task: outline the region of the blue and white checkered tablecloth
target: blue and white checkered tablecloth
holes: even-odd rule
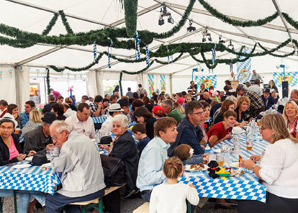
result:
[[[263,202],[266,202],[266,187],[259,183],[258,177],[251,171],[247,170],[246,173],[239,177],[230,177],[226,179],[219,179],[221,178],[214,179],[210,178],[207,171],[185,172],[183,177],[178,180],[186,184],[191,183],[196,187],[199,197],[222,198],[232,199],[247,200],[255,200]],[[260,135],[261,134],[257,133],[254,138],[253,148],[250,152],[246,150],[246,141],[244,136],[238,137],[241,144],[241,154],[243,157],[243,159],[248,159],[252,155],[259,155],[263,152],[265,148],[269,143],[262,140]],[[222,142],[214,147],[216,149],[220,148],[221,144],[227,144],[232,145],[233,141],[227,140]]]
[[[104,123],[107,118],[107,116],[105,115],[98,117],[92,117],[93,123]]]
[[[59,175],[50,168],[46,170],[42,170],[42,166],[31,166],[27,168],[17,169],[13,168],[10,166],[0,166],[0,189],[24,190],[27,191],[37,191],[47,193],[53,195],[54,193],[54,187],[59,184],[60,184],[60,180]],[[25,161],[17,163],[20,164],[28,163],[28,161]]]

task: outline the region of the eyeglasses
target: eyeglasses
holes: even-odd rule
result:
[[[52,140],[56,140],[59,136],[60,135],[65,131],[61,131],[63,132],[57,134],[56,136],[52,136],[52,138],[51,136]]]
[[[202,112],[190,113],[193,114],[199,115],[205,112],[203,110]]]

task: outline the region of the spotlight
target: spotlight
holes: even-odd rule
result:
[[[209,33],[207,33],[208,40],[211,42],[212,42],[211,34]]]
[[[187,29],[188,32],[191,32],[196,30],[196,28],[194,27],[192,27],[192,20],[189,20],[189,27]]]
[[[232,40],[230,40],[228,47],[229,48],[233,50],[234,50],[234,45],[232,44]]]
[[[220,44],[226,43],[224,42],[226,41],[222,40],[222,36],[220,34],[219,39],[219,43],[222,43]]]
[[[158,20],[158,23],[160,26],[164,24],[164,19],[162,18]]]
[[[174,24],[174,20],[171,15],[169,15],[168,22],[169,23]]]
[[[168,12],[165,4],[162,4],[160,10],[160,14],[158,23],[160,26],[164,24],[164,20],[163,18],[164,16],[168,16],[168,23],[174,24],[174,19],[172,17],[170,12]]]

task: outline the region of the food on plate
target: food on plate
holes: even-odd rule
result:
[[[231,163],[231,167],[239,168],[239,162],[238,161],[236,162]]]
[[[204,164],[192,164],[190,167],[190,169],[197,170],[202,170],[206,167],[205,166]]]

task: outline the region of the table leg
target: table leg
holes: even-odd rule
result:
[[[17,213],[17,199],[16,190],[13,190],[14,198],[14,207],[15,213]]]

